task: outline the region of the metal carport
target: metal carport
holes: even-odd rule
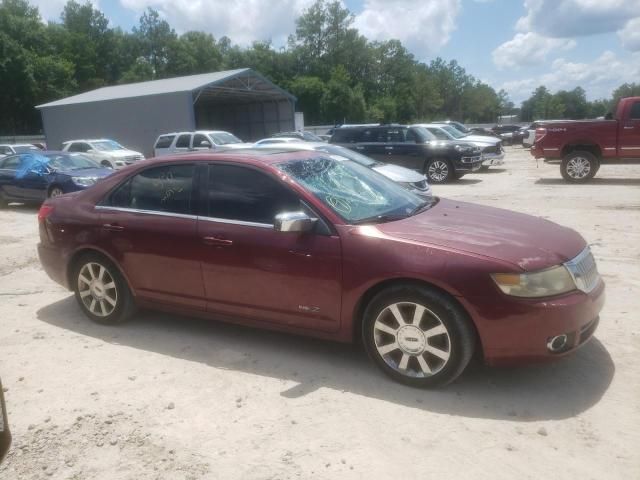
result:
[[[47,144],[51,149],[58,149],[63,141],[84,138],[111,138],[132,149],[140,151],[149,157],[153,152],[153,145],[158,135],[169,132],[214,129],[230,131],[245,141],[257,140],[283,130],[293,130],[295,97],[249,68],[218,72],[106,87],[37,106],[41,113]]]

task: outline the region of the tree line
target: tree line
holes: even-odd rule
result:
[[[104,86],[246,67],[251,67],[298,97],[296,110],[304,112],[306,124],[332,124],[346,122],[406,122],[450,118],[472,123],[495,122],[499,115],[518,112],[504,90],[498,91],[469,74],[454,60],[446,61],[438,57],[428,63],[418,61],[398,40],[370,41],[353,28],[354,15],[337,0],[316,0],[296,21],[296,28],[284,47],[277,49],[268,41],[257,41],[248,47],[240,47],[225,36],[218,38],[202,31],[189,31],[179,35],[154,9],[147,9],[131,32],[111,27],[105,15],[91,4],[69,0],[62,10],[59,22],[42,23],[38,10],[25,0],[0,0],[0,134],[36,133],[41,130],[41,121],[35,105]],[[602,110],[586,101],[583,89],[551,94],[541,86],[522,106],[523,119],[559,117],[563,115],[591,115]]]

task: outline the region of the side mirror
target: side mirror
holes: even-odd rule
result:
[[[0,464],[5,457],[10,447],[12,438],[10,432],[8,423],[6,407],[4,398],[4,394],[1,382],[0,383]]]
[[[284,232],[295,232],[299,233],[311,231],[318,220],[317,218],[310,218],[305,212],[300,211],[296,212],[286,212],[275,215],[274,228],[275,231]]]
[[[96,152],[95,149],[87,149],[85,153],[94,153]]]
[[[200,142],[199,146],[202,147],[207,148],[211,148],[211,143],[208,141],[204,140]]]

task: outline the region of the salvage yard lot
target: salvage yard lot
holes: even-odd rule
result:
[[[0,374],[4,383],[14,442],[8,458],[0,468],[0,478],[135,479],[398,478],[608,478],[637,478],[640,474],[640,326],[640,168],[606,165],[589,185],[569,185],[562,182],[557,165],[537,164],[521,147],[508,148],[505,167],[467,176],[454,184],[433,187],[436,195],[506,208],[543,217],[578,230],[589,241],[607,286],[607,300],[595,338],[572,357],[547,365],[507,369],[471,368],[456,383],[436,391],[415,390],[392,382],[371,366],[359,348],[152,312],[138,313],[130,323],[114,328],[94,324],[84,317],[71,294],[49,280],[39,266],[35,249],[38,237],[35,207],[14,206],[0,212]]]

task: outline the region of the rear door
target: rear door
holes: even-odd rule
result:
[[[6,199],[12,198],[13,199],[22,199],[22,193],[18,190],[16,180],[17,172],[22,162],[20,155],[10,155],[0,160],[0,194]]]
[[[97,208],[100,213],[101,235],[101,246],[120,263],[138,296],[149,301],[170,305],[176,305],[201,310],[205,309],[204,290],[198,255],[197,222],[194,182],[195,166],[189,162],[148,168],[138,173],[119,187]]]
[[[424,150],[422,146],[417,143],[418,139],[412,130],[405,127],[391,127],[387,129],[387,141],[385,149],[387,153],[388,162],[410,169],[422,171],[424,166]]]
[[[190,151],[191,147],[191,140],[192,134],[186,133],[187,134],[182,134],[177,137],[173,153],[186,153]]]
[[[628,119],[620,121],[620,131],[619,140],[620,156],[624,158],[640,158],[640,101],[635,101],[630,107]]]
[[[373,127],[362,130],[360,137],[354,149],[362,154],[380,161],[384,162],[388,161],[388,154],[385,148],[386,144],[386,128]]]
[[[161,135],[157,140],[154,149],[154,156],[160,156],[169,154],[171,145],[176,135]]]

